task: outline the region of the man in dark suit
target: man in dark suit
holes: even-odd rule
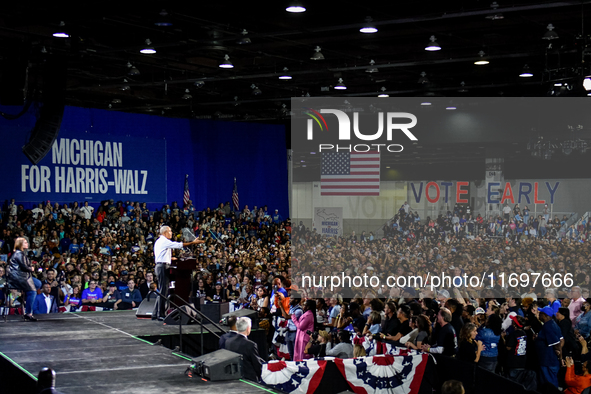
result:
[[[236,325],[237,319],[235,316],[230,316],[227,320],[226,324],[230,327],[230,331],[222,335],[219,340],[219,348],[222,349],[226,349],[225,345],[226,341],[238,335],[239,335],[236,329]]]
[[[51,287],[49,283],[44,283],[42,289],[42,293],[37,295],[34,302],[33,307],[33,313],[37,314],[58,313],[57,304],[54,298],[51,294]]]
[[[238,334],[226,340],[225,345],[225,349],[243,355],[242,366],[244,378],[257,382],[260,380],[262,369],[262,365],[264,362],[259,356],[257,344],[247,338],[251,331],[251,327],[252,323],[250,318],[246,317],[237,318],[236,327]]]

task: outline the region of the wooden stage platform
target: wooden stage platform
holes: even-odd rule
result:
[[[140,393],[144,394],[183,393],[210,393],[217,391],[227,394],[274,393],[275,391],[249,381],[207,382],[198,377],[190,378],[185,375],[185,371],[190,364],[190,357],[153,343],[156,338],[179,335],[179,327],[166,325],[147,319],[137,319],[134,311],[113,311],[109,312],[88,312],[39,315],[39,322],[24,322],[20,316],[9,316],[7,322],[0,321],[0,394],[18,394],[35,393],[36,376],[43,367],[50,367],[57,372],[57,389],[66,394],[97,392],[102,394],[111,393]],[[200,333],[200,325],[183,326],[183,339]],[[205,326],[205,330],[214,328]]]

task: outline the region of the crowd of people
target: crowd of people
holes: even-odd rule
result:
[[[422,219],[405,204],[380,235],[352,233],[342,237],[324,237],[301,222],[292,228],[291,222],[266,207],[233,211],[228,203],[198,211],[189,203],[180,208],[175,202],[156,211],[148,211],[143,203],[107,201],[94,210],[86,204],[45,204],[29,210],[12,202],[5,206],[0,237],[0,270],[3,310],[18,313],[19,303],[28,306],[24,316],[31,321],[36,313],[66,311],[134,308],[156,285],[154,271],[154,244],[163,226],[169,226],[176,241],[187,227],[205,244],[190,247],[197,260],[190,297],[197,305],[200,297],[209,302],[232,302],[233,309],[248,308],[258,311],[261,326],[268,334],[269,350],[273,358],[299,360],[315,357],[356,357],[383,353],[399,348],[454,357],[530,386],[531,382],[563,388],[574,394],[591,385],[591,375],[586,367],[591,324],[589,223],[577,223],[577,237],[560,237],[555,229],[565,224],[542,216],[533,219],[527,209],[511,211],[499,218],[472,218],[468,208],[460,207],[435,219]],[[301,277],[313,275],[329,276],[337,273],[356,275],[367,273],[378,278],[380,286],[306,286]],[[32,276],[20,290],[6,290],[6,263],[18,265],[20,260],[29,260]],[[572,283],[552,282],[553,287],[529,279],[534,273],[572,276]],[[393,274],[399,277],[422,277],[421,285],[389,286],[386,279]],[[430,274],[445,273],[461,280],[431,289]],[[491,278],[474,287],[461,279],[467,274]],[[518,273],[518,282],[509,282],[507,274]]]
[[[154,245],[163,226],[169,226],[174,234],[174,240],[181,240],[182,229],[188,229],[205,243],[185,252],[195,255],[197,260],[191,298],[205,297],[209,302],[232,300],[236,308],[255,302],[255,286],[262,284],[266,278],[281,274],[288,276],[290,241],[290,221],[283,219],[277,210],[270,213],[266,207],[250,209],[246,206],[239,212],[232,211],[228,202],[214,209],[207,208],[197,212],[190,201],[181,208],[176,202],[155,211],[148,211],[145,203],[105,200],[96,209],[87,204],[47,203],[28,209],[12,200],[4,205],[0,215],[0,305],[4,314],[19,313],[23,304],[26,308],[24,319],[35,320],[33,308],[38,297],[42,312],[59,310],[60,312],[129,309],[137,307],[150,291],[157,288],[154,262]],[[43,286],[49,284],[50,294],[44,296]],[[41,307],[47,303],[41,297],[51,300],[49,307]],[[6,284],[11,281],[17,285],[10,289]]]

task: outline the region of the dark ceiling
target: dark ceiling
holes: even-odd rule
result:
[[[581,77],[591,72],[587,52],[591,1],[499,2],[496,12],[488,1],[413,1],[324,1],[306,2],[307,11],[298,15],[286,12],[287,1],[225,2],[95,2],[77,2],[75,6],[57,7],[51,2],[11,2],[0,9],[1,87],[22,88],[24,70],[29,67],[28,100],[35,98],[33,71],[46,62],[64,64],[67,69],[66,105],[189,118],[287,122],[291,97],[350,96],[373,97],[383,88],[391,96],[508,96],[585,95],[580,87]],[[372,18],[379,32],[372,34],[358,32],[367,16]],[[441,47],[441,51],[429,52],[424,49],[433,34]],[[149,55],[139,53],[146,39],[150,39],[157,53]],[[59,29],[60,20],[71,38],[56,38],[51,35]],[[551,40],[542,39],[551,22],[559,38]],[[217,66],[227,53],[235,68],[223,69]],[[171,26],[155,26],[164,8]],[[483,50],[491,64],[483,66],[473,65]],[[310,60],[316,46],[320,46],[325,60]],[[534,77],[520,79],[519,74],[527,63]],[[236,43],[245,28],[251,44]],[[344,91],[333,90],[340,77],[348,88]],[[24,100],[4,96],[4,104],[18,104]],[[285,66],[294,79],[279,80]],[[128,62],[139,70],[140,75],[128,75]],[[570,87],[553,90],[556,82],[570,83]],[[366,72],[372,59],[378,72]],[[418,83],[422,72],[426,73],[427,83]],[[187,90],[192,98],[183,98]]]

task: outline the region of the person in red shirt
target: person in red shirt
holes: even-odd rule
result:
[[[588,361],[586,361],[582,364],[583,374],[581,375],[576,375],[575,372],[574,363],[572,357],[566,357],[566,366],[567,368],[565,378],[565,382],[567,386],[566,390],[564,392],[567,394],[581,394],[586,388],[591,387],[591,375],[588,370]]]

